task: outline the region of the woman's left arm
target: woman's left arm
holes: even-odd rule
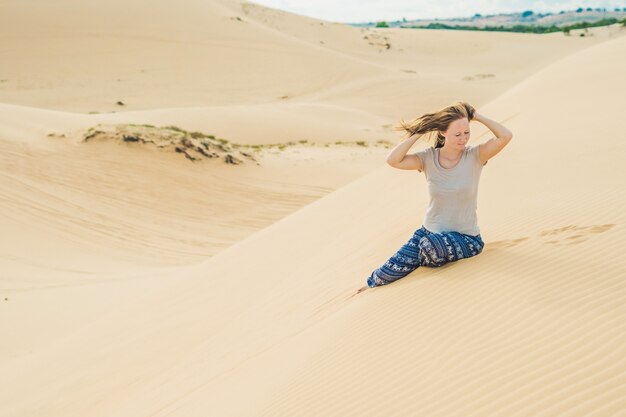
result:
[[[472,120],[480,122],[492,131],[495,137],[479,145],[479,155],[482,165],[485,165],[487,161],[498,153],[509,143],[513,136],[511,131],[501,124],[480,114],[475,112]]]

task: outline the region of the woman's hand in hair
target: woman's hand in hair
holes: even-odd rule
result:
[[[463,103],[465,107],[469,117],[468,117],[470,121],[474,119],[476,115],[476,113],[475,108],[468,103],[466,102]]]

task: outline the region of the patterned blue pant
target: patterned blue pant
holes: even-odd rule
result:
[[[367,286],[372,287],[386,285],[404,277],[420,266],[438,267],[450,262],[474,256],[482,252],[484,245],[480,234],[474,236],[455,232],[433,233],[423,226],[414,232],[413,236],[391,257],[380,267],[373,271],[367,281]]]

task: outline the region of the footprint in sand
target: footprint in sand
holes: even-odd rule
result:
[[[617,225],[615,224],[605,224],[601,225],[579,226],[574,225],[570,225],[558,228],[544,230],[539,233],[541,237],[546,239],[544,243],[555,245],[568,245],[581,243],[588,239],[592,234],[603,233]]]
[[[492,78],[496,76],[495,75],[495,74],[486,73],[488,74],[476,74],[472,76],[466,76],[461,79],[468,81],[478,79]]]

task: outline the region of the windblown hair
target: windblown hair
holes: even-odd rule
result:
[[[434,148],[441,148],[444,144],[445,138],[439,131],[447,131],[450,124],[454,121],[465,117],[470,121],[473,119],[475,110],[472,106],[465,102],[457,101],[451,105],[433,113],[427,113],[419,117],[408,123],[401,121],[399,125],[394,128],[397,130],[406,131],[408,137],[417,134],[424,134],[428,132],[437,132],[437,138]]]

